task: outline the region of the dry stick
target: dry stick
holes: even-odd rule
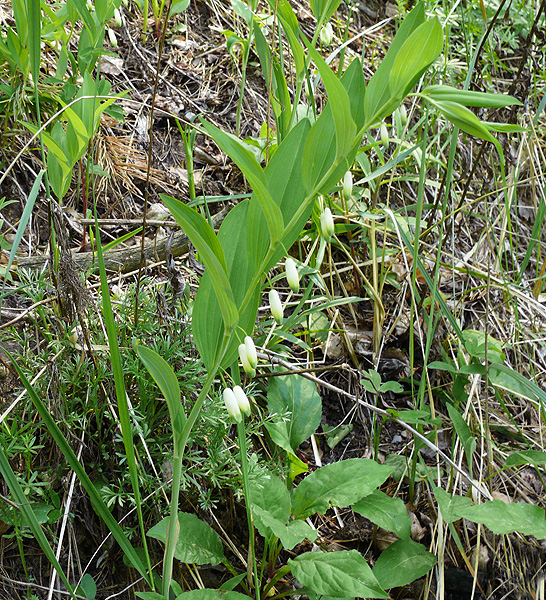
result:
[[[107,271],[124,273],[139,268],[141,255],[136,252],[134,247],[129,248],[113,249],[104,253],[105,267]],[[144,256],[146,261],[156,259],[165,260],[166,252],[166,244],[168,236],[157,242],[153,240],[144,244]],[[93,272],[98,272],[98,263],[93,252],[74,253],[72,257],[78,268],[83,271],[89,269]],[[14,265],[20,269],[39,270],[43,268],[49,259],[45,256],[19,258]],[[174,235],[171,247],[171,252],[174,257],[180,256],[188,251],[190,242],[186,235],[180,231]],[[215,229],[221,224],[229,209],[226,208],[212,218]]]
[[[344,390],[324,381],[308,373],[304,372],[300,375],[305,378],[336,393],[344,396],[376,413],[388,418],[399,424],[415,436],[419,438],[424,444],[438,454],[453,468],[463,477],[483,496],[489,500],[493,499],[488,490],[484,489],[476,482],[460,467],[446,455],[443,451],[408,424],[386,411],[358,398],[354,395]],[[291,364],[275,356],[268,352],[258,352],[259,358],[267,359],[273,364],[278,364],[289,370],[294,369]]]

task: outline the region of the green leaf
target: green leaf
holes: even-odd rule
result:
[[[421,76],[441,53],[443,46],[443,33],[439,20],[435,17],[418,26],[403,43],[394,61],[389,76],[389,88],[391,96],[399,103],[415,85]]]
[[[497,140],[495,139],[485,126],[472,111],[462,105],[448,101],[438,101],[430,99],[429,101],[452,123],[458,127],[463,131],[478,138],[498,144]]]
[[[304,37],[304,41],[311,57],[315,63],[319,71],[326,89],[331,110],[335,126],[336,138],[336,159],[348,154],[354,145],[354,140],[356,133],[356,125],[352,117],[351,109],[351,105],[348,94],[344,86],[319,53],[314,49],[309,41]]]
[[[461,518],[461,511],[463,511],[467,508],[472,506],[472,501],[470,498],[457,495],[453,496],[441,488],[436,486],[433,491],[436,499],[438,503],[438,507],[441,513],[443,520],[448,524],[456,521]]]
[[[289,443],[289,447],[280,444],[286,451],[294,454],[299,445],[316,431],[322,417],[322,401],[314,383],[297,374],[273,378],[268,387],[268,409],[271,414],[285,415],[288,411],[290,415],[288,420],[280,420],[268,425],[268,430],[273,439],[276,435]]]
[[[291,247],[301,232],[311,213],[313,202],[309,200],[307,206],[302,207],[305,197],[305,190],[302,177],[302,159],[305,142],[310,129],[309,121],[305,119],[297,124],[284,139],[269,162],[264,172],[268,189],[275,202],[280,208],[286,228],[279,246],[263,269],[265,273],[276,265],[283,257],[287,248]],[[255,197],[250,200],[246,235],[248,259],[254,272],[258,270],[269,249],[268,230],[266,220]],[[301,212],[299,218],[290,225],[298,210]]]
[[[369,82],[364,103],[365,109],[366,121],[370,126],[379,121],[393,112],[397,106],[397,103],[392,101],[391,94],[389,87],[389,76],[395,60],[402,46],[414,30],[424,22],[425,17],[424,2],[419,2],[403,21],[392,42],[387,53]]]
[[[165,596],[159,593],[155,592],[140,592],[136,591],[135,595],[142,600],[168,600]]]
[[[182,593],[176,597],[176,600],[249,600],[249,596],[237,592],[212,589],[197,589]]]
[[[206,523],[194,515],[189,513],[179,512],[178,517],[180,528],[180,534],[177,541],[174,555],[183,563],[194,563],[199,565],[210,564],[214,566],[220,563],[224,558],[222,543],[215,531]],[[146,534],[165,543],[169,517],[167,517],[150,529]]]
[[[274,13],[278,15],[289,42],[296,68],[297,79],[300,80],[303,76],[305,69],[305,55],[302,47],[299,41],[300,30],[297,18],[288,0],[267,0]]]
[[[479,505],[470,506],[459,510],[460,516],[477,523],[482,523],[495,534],[508,534],[516,531],[526,535],[531,535],[539,539],[546,538],[546,529],[545,510],[538,506],[524,503],[506,503],[499,500],[493,500]]]
[[[85,573],[83,576],[79,586],[75,593],[85,596],[89,600],[95,600],[97,589],[96,583],[93,578],[89,573]]]
[[[423,576],[436,564],[437,560],[434,555],[425,550],[424,546],[408,538],[398,540],[391,545],[380,555],[373,568],[373,573],[382,587],[389,589],[406,585]]]
[[[290,550],[307,538],[311,541],[315,540],[318,532],[310,527],[307,522],[300,520],[295,520],[287,523],[273,517],[268,511],[256,506],[252,508],[254,518],[259,519],[260,523],[268,529],[275,536],[279,539],[286,550]]]
[[[260,479],[254,482],[250,489],[251,494],[249,500],[252,511],[256,507],[268,512],[270,516],[286,524],[290,516],[291,508],[290,496],[286,485],[280,478],[264,469],[263,475]],[[262,536],[267,537],[269,533],[266,526],[262,522],[258,516],[255,520],[255,524]]]
[[[465,451],[466,456],[470,471],[472,472],[472,456],[476,447],[476,439],[473,435],[468,425],[459,412],[454,406],[449,403],[446,405],[455,430]]]
[[[135,350],[140,359],[160,389],[167,403],[170,415],[175,441],[180,435],[185,425],[186,419],[181,402],[181,398],[180,387],[177,378],[171,365],[166,362],[157,352],[144,346],[137,344]]]
[[[29,29],[28,39],[30,50],[30,57],[31,71],[33,76],[34,88],[36,92],[39,81],[40,71],[41,45],[41,28],[42,24],[40,0],[27,0],[28,19]]]
[[[379,490],[376,490],[351,506],[353,510],[382,528],[392,531],[397,534],[400,538],[406,538],[410,536],[411,530],[411,519],[403,502],[398,498],[393,498]]]
[[[523,451],[516,451],[509,455],[506,460],[504,466],[507,467],[511,467],[525,465],[541,466],[546,464],[546,452],[540,451],[527,450]]]
[[[284,229],[284,225],[282,213],[269,192],[267,188],[264,173],[251,151],[246,148],[236,137],[223,131],[211,124],[202,120],[203,128],[215,141],[235,162],[239,167],[252,187],[255,194],[259,201],[262,210],[265,216],[269,230],[270,242],[273,246],[279,242]]]
[[[239,315],[235,303],[231,286],[226,273],[226,264],[224,254],[219,241],[213,230],[204,218],[195,211],[176,199],[160,194],[163,201],[169,209],[175,219],[180,225],[197,250],[210,275],[213,288],[215,292],[226,329],[231,329],[237,323]]]
[[[325,552],[308,552],[300,555],[294,559],[289,559],[288,563],[294,576],[305,586],[319,594],[333,596],[339,598],[353,598],[357,597],[370,598],[389,598],[378,582],[363,556],[356,550],[323,553]]]
[[[337,156],[338,145],[331,142],[336,136],[336,125],[330,100],[311,128],[304,147],[302,171],[303,182],[309,195],[320,193],[328,193],[333,185],[337,184],[351,166],[357,153],[360,141],[357,137],[353,136],[352,146],[346,142],[347,150],[345,155]],[[357,60],[357,65],[353,68],[348,69],[341,79],[341,82],[347,91],[350,107],[352,120],[360,126],[363,119],[362,102],[362,94],[365,88],[362,74],[356,76],[355,71],[360,68]]]
[[[318,22],[327,22],[337,9],[341,1],[342,0],[310,0],[310,6],[313,14]]]
[[[305,518],[317,512],[322,513],[326,512],[330,506],[344,507],[349,506],[369,494],[385,481],[393,470],[388,466],[379,464],[372,460],[359,458],[355,458],[342,461],[321,467],[304,479],[293,492],[292,501],[292,513],[297,518]]]
[[[465,106],[498,108],[513,105],[521,105],[522,103],[514,97],[504,94],[495,94],[464,90],[442,85],[429,86],[422,90],[421,94],[434,100],[449,101],[457,103]]]
[[[250,265],[247,250],[247,212],[249,208],[249,202],[244,200],[232,209],[224,220],[218,234],[218,240],[225,253],[226,269],[239,317],[237,325],[237,335],[232,335],[230,343],[225,351],[221,366],[225,367],[233,363],[237,356],[237,345],[244,335],[251,334],[255,323],[258,307],[261,300],[260,288],[255,289],[249,303],[243,312],[242,303],[256,270]],[[213,292],[214,284],[211,273],[204,271],[194,303],[192,322],[194,340],[206,367],[210,369],[215,363],[222,346],[225,329],[216,296]]]

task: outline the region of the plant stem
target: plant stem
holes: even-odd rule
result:
[[[163,563],[162,584],[162,594],[168,599],[172,576],[174,554],[179,531],[178,526],[178,508],[181,478],[182,464],[185,448],[191,431],[200,412],[209,390],[216,376],[220,364],[227,347],[228,340],[231,336],[231,331],[227,330],[224,335],[222,347],[217,360],[210,371],[199,395],[189,415],[182,432],[174,432],[175,440],[174,444],[173,475],[170,512]]]
[[[256,600],[260,600],[260,584],[256,562],[255,549],[255,540],[253,520],[250,505],[250,488],[248,474],[248,465],[246,443],[246,433],[243,418],[237,425],[239,443],[240,457],[247,517],[249,532],[249,552],[250,556],[249,565],[249,572],[251,568],[254,574],[255,596]],[[250,571],[249,578],[250,580]]]

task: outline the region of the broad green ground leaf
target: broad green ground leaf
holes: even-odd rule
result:
[[[388,466],[379,464],[372,460],[360,458],[355,458],[342,461],[321,467],[304,479],[293,492],[292,501],[292,514],[297,518],[305,518],[317,512],[322,514],[331,506],[344,507],[349,506],[371,493],[386,480],[393,470]]]
[[[422,95],[429,97],[435,100],[446,101],[451,101],[465,106],[497,108],[514,105],[521,105],[521,102],[515,98],[506,94],[495,94],[464,90],[442,85],[429,86],[422,90]]]
[[[198,589],[185,592],[177,596],[175,600],[249,600],[249,596],[237,592],[214,589],[208,589]]]
[[[269,413],[283,415],[290,412],[289,420],[279,420],[269,425],[268,430],[273,438],[275,429],[289,444],[289,448],[282,447],[293,454],[301,443],[312,435],[316,430],[320,422],[322,414],[322,401],[314,383],[299,375],[290,375],[272,378],[269,384],[267,398]]]
[[[135,595],[142,600],[168,600],[165,596],[157,592],[140,592],[136,591]]]
[[[221,130],[210,123],[202,121],[202,125],[205,130],[239,167],[252,187],[255,195],[265,216],[269,230],[271,244],[274,245],[280,241],[284,228],[282,212],[274,201],[266,185],[264,172],[252,153],[236,137]]]
[[[76,592],[78,594],[84,596],[89,600],[94,600],[96,596],[97,591],[97,587],[95,582],[93,578],[89,573],[85,573],[82,578],[81,582]]]
[[[175,219],[182,228],[199,253],[201,260],[205,265],[209,273],[223,319],[226,327],[232,327],[238,322],[238,312],[235,303],[232,289],[226,271],[226,263],[224,253],[221,245],[213,230],[204,218],[197,212],[180,201],[160,193],[163,201]]]
[[[546,403],[546,392],[533,381],[530,380],[510,367],[503,364],[492,364],[489,369],[489,373],[490,382],[497,387],[503,388],[515,394],[528,399],[535,403]]]
[[[289,559],[288,563],[293,574],[300,583],[319,594],[342,598],[353,598],[357,597],[370,598],[388,598],[386,592],[382,589],[363,556],[356,550],[323,553],[325,552],[308,552],[300,555],[294,559]]]
[[[476,447],[476,439],[472,434],[470,428],[457,409],[452,405],[448,403],[446,405],[455,430],[464,449],[469,467],[470,471],[472,471],[472,456]]]
[[[251,494],[249,500],[252,511],[256,507],[260,508],[274,518],[286,524],[290,516],[291,506],[290,495],[285,483],[277,476],[265,470],[263,476],[258,480],[253,483],[250,489]],[[262,536],[266,537],[268,533],[267,528],[263,526],[259,517],[255,517],[255,524]]]
[[[255,505],[252,509],[254,518],[267,528],[267,530],[279,539],[286,550],[290,550],[307,538],[311,541],[315,540],[317,536],[317,531],[312,529],[310,525],[305,521],[299,519],[291,521],[286,525],[286,521],[282,521],[273,517],[269,512]],[[258,526],[258,531],[262,532]]]
[[[351,506],[353,510],[380,527],[394,532],[401,538],[406,538],[410,536],[411,530],[411,519],[403,502],[398,498],[391,497],[379,490],[376,490]]]
[[[175,557],[185,563],[194,563],[199,565],[210,564],[214,566],[220,563],[224,557],[222,543],[219,537],[209,525],[194,515],[189,513],[179,512],[178,516],[180,528],[180,534],[176,544]],[[146,534],[165,543],[169,517],[167,517],[150,529]]]
[[[452,495],[440,487],[435,487],[433,491],[439,507],[443,520],[448,524],[456,521],[461,518],[460,511],[463,511],[467,508],[472,506],[472,501],[470,498],[457,495]]]
[[[482,523],[495,534],[508,534],[516,531],[526,535],[532,535],[538,539],[546,538],[546,529],[545,510],[538,506],[524,503],[505,503],[500,500],[493,500],[479,505],[471,506],[458,511],[460,516],[477,523]]]
[[[380,120],[395,110],[397,105],[391,101],[391,94],[389,88],[389,76],[396,57],[402,46],[411,33],[424,22],[425,17],[424,2],[419,2],[406,17],[400,26],[385,56],[379,65],[369,82],[366,92],[365,103],[364,101],[366,121],[370,125]]]
[[[546,452],[530,450],[525,450],[523,451],[518,451],[514,452],[507,457],[504,466],[509,467],[524,465],[542,466],[546,464]]]
[[[436,557],[425,549],[423,545],[406,538],[398,540],[391,545],[380,555],[373,568],[373,573],[381,586],[387,589],[406,585],[425,575],[437,562]]]
[[[441,53],[443,46],[443,35],[442,28],[438,19],[434,18],[423,23],[412,32],[402,45],[394,61],[389,76],[389,89],[391,96],[400,102],[415,85],[421,76]]]

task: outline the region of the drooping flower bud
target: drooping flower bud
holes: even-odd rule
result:
[[[352,198],[353,182],[353,178],[352,173],[349,169],[346,173],[343,179],[342,191],[344,199],[348,202]]]
[[[249,336],[245,336],[244,343],[249,364],[254,370],[258,363],[258,359],[255,345],[252,338]]]
[[[239,356],[244,370],[252,379],[256,374],[255,368],[251,365],[248,354],[245,344],[240,344],[238,347]]]
[[[241,421],[242,417],[241,413],[237,399],[233,390],[229,388],[225,388],[223,392],[223,397],[226,408],[229,415],[232,418],[238,423]]]
[[[382,144],[386,147],[389,143],[389,137],[387,128],[385,123],[382,123],[380,130],[380,136]]]
[[[323,237],[326,241],[330,241],[331,238],[334,234],[334,223],[332,214],[330,208],[326,207],[320,216],[320,221],[321,233]]]
[[[406,108],[404,104],[400,104],[399,109],[400,119],[402,126],[405,126],[408,120],[408,117]]]
[[[250,415],[251,409],[250,403],[246,394],[240,386],[236,386],[233,388],[233,392],[237,401],[239,409],[245,415]]]
[[[283,309],[281,301],[278,292],[274,289],[269,290],[269,300],[271,313],[278,324],[282,324],[283,320]]]
[[[320,34],[320,40],[322,45],[326,47],[330,46],[333,42],[334,36],[332,24],[329,22],[322,27]]]
[[[118,8],[114,9],[114,19],[117,26],[117,27],[121,27],[123,23],[123,19],[121,14]]]
[[[116,49],[118,48],[118,44],[116,35],[115,33],[112,29],[108,28],[107,31],[110,43],[113,48]]]
[[[291,257],[287,257],[285,263],[286,279],[290,288],[292,292],[297,293],[299,292],[300,286],[299,276],[296,264]]]

